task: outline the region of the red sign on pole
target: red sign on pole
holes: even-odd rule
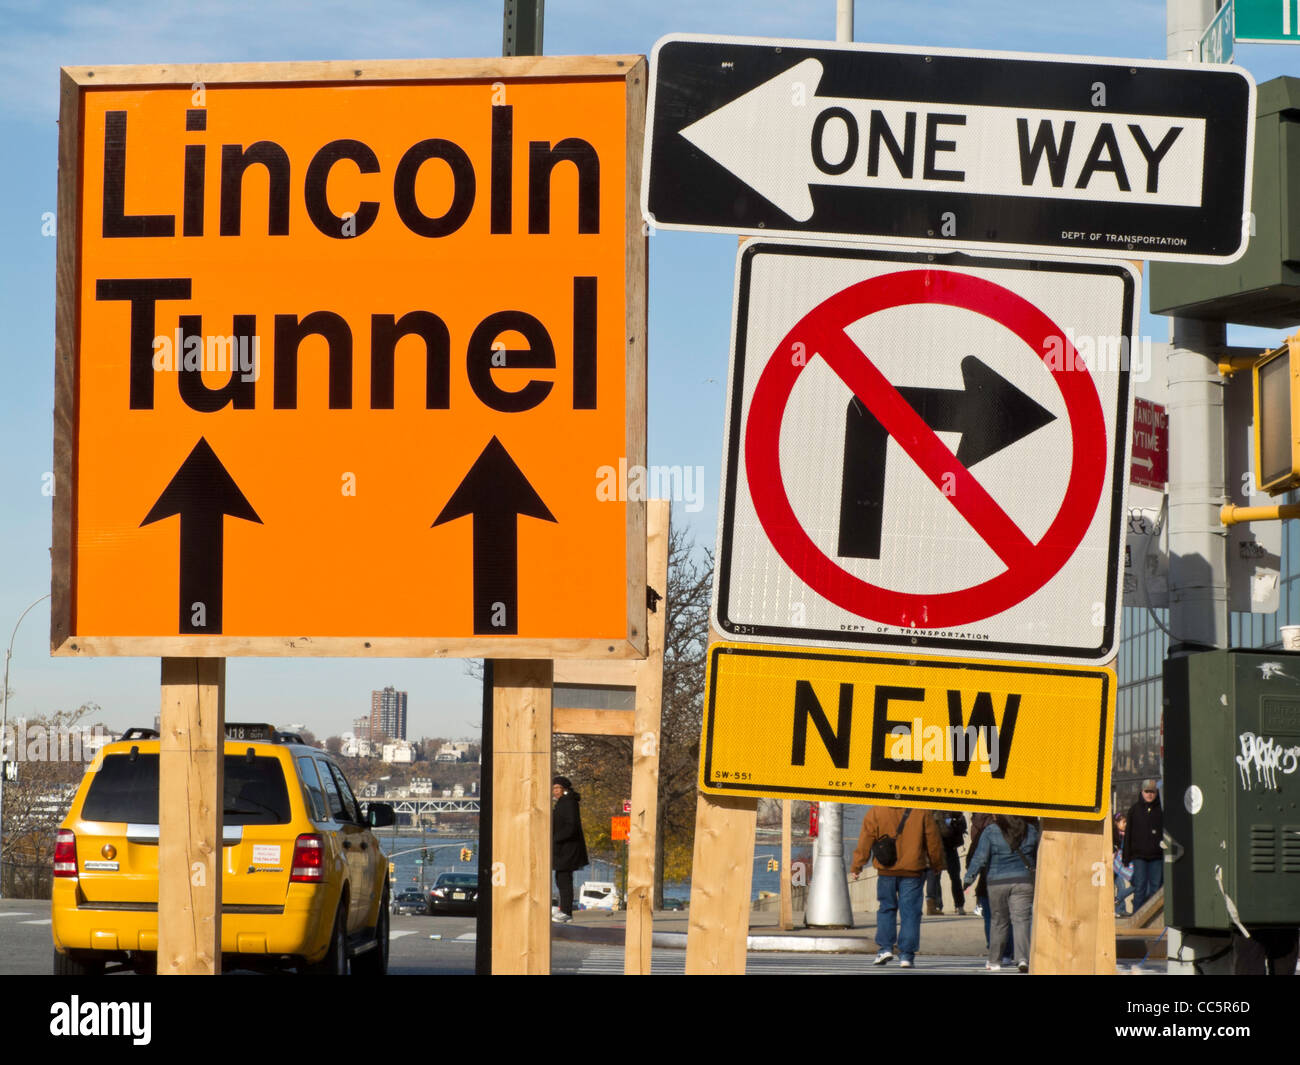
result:
[[[1138,397],[1135,401],[1132,452],[1130,468],[1130,483],[1160,490],[1165,488],[1168,478],[1168,413],[1166,407]]]

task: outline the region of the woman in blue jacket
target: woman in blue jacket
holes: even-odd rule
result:
[[[981,835],[974,854],[969,858],[964,883],[969,887],[986,868],[992,919],[986,968],[995,971],[1001,969],[1000,961],[1009,929],[1014,929],[1014,951],[1019,972],[1027,972],[1030,940],[1035,861],[1039,832],[1037,824],[1022,817],[997,815]]]

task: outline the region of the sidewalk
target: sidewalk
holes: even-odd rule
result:
[[[752,951],[774,951],[876,954],[875,913],[853,913],[854,927],[849,929],[811,929],[803,927],[803,913],[794,913],[794,930],[784,931],[778,927],[778,915],[775,911],[751,912],[747,950]],[[982,918],[968,911],[966,916],[923,917],[919,955],[983,957],[986,951]],[[572,924],[552,924],[553,937],[579,941],[621,945],[625,940],[626,916],[624,911],[576,911]],[[685,949],[689,919],[687,911],[655,911],[653,947]]]

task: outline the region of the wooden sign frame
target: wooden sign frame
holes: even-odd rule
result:
[[[523,56],[457,60],[209,64],[62,68],[61,77],[58,200],[54,469],[56,489],[53,512],[51,654],[64,656],[111,655],[220,658],[229,656],[450,657],[628,659],[646,655],[646,509],[644,501],[628,500],[626,506],[626,633],[612,636],[460,635],[318,635],[310,632],[249,635],[224,634],[136,635],[80,631],[76,617],[77,455],[81,256],[82,145],[85,96],[98,90],[302,86],[452,82],[482,84],[486,90],[502,80],[621,80],[626,84],[625,233],[625,455],[629,468],[646,463],[647,240],[640,214],[641,159],[647,82],[645,57],[631,55],[572,57]]]

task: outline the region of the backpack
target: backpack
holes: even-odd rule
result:
[[[911,812],[910,807],[905,812],[895,835],[884,835],[878,838],[871,847],[870,854],[882,867],[892,867],[898,860],[897,845],[896,840],[902,833]]]

